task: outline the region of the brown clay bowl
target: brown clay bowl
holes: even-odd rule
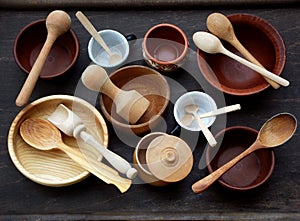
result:
[[[277,30],[269,23],[263,19],[253,15],[247,14],[235,14],[227,16],[233,26],[236,36],[242,44],[266,69],[278,75],[281,74],[285,64],[286,58],[286,49],[283,41]],[[229,94],[241,96],[255,94],[264,90],[270,86],[263,78],[261,75],[232,59],[222,54],[208,54],[198,49],[197,54],[198,65],[203,75],[210,84],[221,91]],[[222,42],[225,48],[234,53],[240,56],[242,56],[235,48],[223,40]]]
[[[69,31],[62,35],[58,37],[53,45],[40,74],[40,78],[45,79],[51,79],[62,75],[68,72],[75,63],[78,57],[79,53],[79,42],[74,32],[70,29]],[[43,46],[45,42],[47,35],[47,31],[45,23],[46,19],[42,19],[33,22],[24,27],[18,34],[15,40],[14,45],[14,56],[15,60],[18,65],[24,72],[29,73]]]
[[[146,98],[150,101],[150,105],[146,111],[138,121],[134,124],[130,124],[120,117],[116,112],[116,108],[112,100],[107,96],[101,93],[100,100],[100,106],[103,113],[106,118],[112,123],[113,127],[117,129],[126,133],[133,134],[141,134],[145,133],[150,130],[151,127],[155,127],[160,121],[163,114],[169,102],[170,96],[170,91],[169,86],[165,78],[158,72],[148,67],[137,65],[130,65],[117,70],[110,75],[110,79],[115,85],[123,90],[136,90]]]
[[[19,127],[24,120],[28,118],[42,118],[47,119],[48,116],[54,112],[58,105],[62,103],[70,109],[80,117],[90,132],[103,143],[103,145],[107,147],[108,143],[108,131],[105,121],[99,112],[91,105],[82,99],[67,95],[54,95],[39,99],[26,106],[14,119],[11,125],[8,136],[8,148],[9,154],[14,164],[22,174],[31,180],[42,185],[58,187],[59,186],[67,186],[78,182],[84,179],[89,175],[88,171],[84,169],[76,163],[63,152],[55,149],[47,151],[38,150],[25,143],[19,133]],[[67,144],[81,151],[85,148],[91,149],[90,147],[82,142],[78,142],[73,138],[62,134],[63,141]],[[95,157],[98,155],[94,154],[92,155]]]
[[[218,181],[223,186],[232,190],[244,191],[253,189],[265,183],[271,175],[273,171],[275,163],[275,156],[273,150],[267,149],[260,149],[249,155],[238,163],[223,175]],[[215,154],[215,148],[208,146],[206,154],[206,160],[208,164],[208,171],[211,173],[226,163],[249,147],[256,139],[258,132],[252,128],[240,126],[235,126],[224,129],[216,135],[216,140],[222,144]]]

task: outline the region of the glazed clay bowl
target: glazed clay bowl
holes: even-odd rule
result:
[[[52,95],[37,100],[28,105],[16,116],[11,125],[8,136],[8,149],[11,159],[16,167],[24,176],[37,183],[47,186],[57,187],[70,185],[78,182],[86,178],[90,173],[86,170],[76,163],[63,152],[56,149],[44,151],[33,148],[24,141],[20,135],[19,130],[21,123],[28,118],[40,118],[47,119],[47,117],[53,113],[59,104],[63,104],[80,117],[90,133],[95,137],[107,148],[108,142],[108,131],[105,121],[99,112],[91,105],[82,99],[67,95]],[[85,156],[98,158],[99,154],[98,154],[82,141],[78,142],[72,137],[62,134],[63,142],[71,146],[80,153],[85,154]]]
[[[40,74],[40,78],[45,79],[51,79],[62,75],[68,72],[75,63],[78,57],[79,53],[79,42],[74,32],[71,29],[64,34],[58,37],[53,45]],[[43,46],[45,42],[47,35],[47,31],[45,21],[47,20],[43,19],[42,20],[38,20],[31,23],[22,29],[18,34],[15,40],[14,45],[14,56],[15,60],[18,65],[24,72],[29,73]]]
[[[268,180],[274,170],[275,160],[275,156],[273,150],[269,149],[260,149],[250,154],[239,162],[222,176],[218,181],[223,186],[231,190],[244,191],[253,189],[260,186]],[[235,126],[224,129],[216,135],[217,142],[221,144],[219,149],[213,148],[207,145],[206,159],[209,172],[211,173],[226,163],[249,147],[256,139],[258,132],[252,128],[240,126]]]
[[[137,65],[130,65],[117,70],[110,75],[111,81],[119,88],[126,91],[132,90],[136,90],[138,92],[150,101],[150,105],[140,119],[134,124],[130,124],[121,117],[116,113],[116,108],[111,98],[101,93],[100,100],[100,107],[104,115],[112,124],[114,128],[129,134],[142,134],[148,132],[150,128],[154,127],[159,123],[164,112],[169,102],[170,96],[170,91],[169,86],[165,78],[158,72],[148,67]]]
[[[247,14],[235,14],[227,16],[233,26],[236,36],[244,47],[268,70],[278,75],[280,75],[283,71],[286,59],[286,49],[283,41],[277,30],[269,23],[263,19],[253,15]],[[232,59],[222,54],[208,54],[198,49],[197,54],[198,65],[205,79],[214,87],[228,94],[240,96],[255,94],[264,90],[270,86],[261,75]],[[223,40],[222,43],[226,49],[242,57],[242,56],[235,48]]]
[[[170,72],[174,71],[183,65],[189,48],[187,36],[185,34],[180,28],[172,24],[165,23],[159,24],[152,27],[145,34],[142,47],[143,47],[143,55],[146,62],[149,66],[154,68],[160,71],[166,72]]]

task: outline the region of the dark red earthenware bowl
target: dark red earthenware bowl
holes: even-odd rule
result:
[[[40,74],[40,78],[45,79],[51,79],[55,77],[60,76],[66,73],[73,66],[77,59],[79,54],[79,42],[76,35],[75,35],[74,31],[70,30],[62,35],[58,37],[53,45],[42,70]],[[18,65],[24,72],[29,73],[46,40],[47,34],[45,19],[41,19],[33,22],[23,28],[18,34],[15,41],[14,46],[14,56],[15,60]]]
[[[278,31],[269,23],[263,19],[253,15],[247,14],[235,14],[227,16],[233,26],[236,36],[245,48],[268,70],[278,75],[282,74],[286,59],[286,50],[285,45]],[[198,65],[203,75],[210,84],[216,88],[228,94],[242,96],[254,94],[261,92],[270,86],[261,75],[223,54],[208,54],[198,49],[197,54]],[[225,48],[234,53],[242,57],[242,56],[235,48],[225,41],[221,40]]]
[[[239,162],[222,176],[218,181],[223,186],[232,190],[238,190],[242,191],[254,189],[266,182],[273,172],[275,163],[275,156],[273,150],[269,149],[261,149],[252,153]],[[249,147],[256,139],[258,132],[252,128],[240,126],[236,126],[227,128],[219,132],[216,136],[216,140],[221,144],[218,150],[209,146],[207,147],[206,158],[209,172],[211,173],[226,163]]]

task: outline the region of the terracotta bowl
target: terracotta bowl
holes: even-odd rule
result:
[[[54,187],[70,185],[85,179],[90,173],[76,163],[63,152],[59,150],[40,151],[34,148],[25,143],[19,133],[19,127],[24,120],[28,118],[42,118],[46,119],[49,115],[53,113],[57,106],[62,103],[78,115],[82,120],[90,132],[103,143],[103,145],[107,147],[108,143],[108,133],[106,124],[100,113],[91,105],[82,99],[66,95],[54,95],[39,99],[26,106],[16,117],[13,121],[10,128],[8,136],[8,146],[9,154],[14,164],[22,174],[31,180],[37,183],[48,186],[54,186]],[[65,143],[77,149],[88,148],[88,146],[82,142],[77,142],[74,138],[64,135],[62,137]]]
[[[145,133],[150,130],[150,127],[154,127],[160,122],[162,114],[163,114],[169,102],[170,96],[170,91],[169,86],[165,78],[158,72],[150,68],[144,66],[136,65],[130,65],[117,70],[110,75],[110,79],[115,85],[123,90],[136,90],[146,98],[150,101],[150,105],[142,117],[134,124],[129,124],[117,114],[115,106],[112,101],[108,96],[101,94],[100,99],[100,106],[103,113],[106,118],[112,123],[113,127],[119,130],[124,132],[137,134],[141,134]]]
[[[243,191],[255,188],[266,182],[271,175],[273,171],[275,163],[275,156],[273,150],[267,149],[262,149],[256,151],[249,155],[238,163],[223,175],[218,181],[223,186],[232,190],[236,190]],[[208,163],[208,169],[210,173],[214,171],[221,166],[226,163],[246,149],[254,142],[257,136],[258,132],[252,128],[240,126],[236,126],[234,127],[230,127],[223,130],[216,135],[216,139],[221,145],[216,154],[215,148],[208,146],[206,154],[206,160]]]
[[[283,41],[277,30],[269,23],[261,18],[247,14],[235,14],[227,16],[233,26],[236,36],[243,45],[266,69],[278,75],[281,74],[285,64],[286,58],[286,49]],[[261,75],[232,59],[222,54],[208,54],[198,49],[198,54],[197,58],[199,67],[203,75],[210,84],[219,90],[229,94],[241,96],[255,94],[264,90],[269,87],[269,84],[265,81]],[[235,48],[223,40],[222,42],[225,48],[234,53],[240,56],[242,56]]]
[[[69,71],[76,61],[78,57],[79,53],[79,42],[76,35],[75,35],[74,31],[70,30],[62,35],[58,37],[53,45],[42,70],[39,78],[46,79],[51,79],[55,77],[60,76],[64,74]],[[45,23],[45,19],[41,19],[43,20],[38,20],[31,23],[22,29],[18,34],[15,40],[14,45],[14,56],[15,60],[18,65],[24,72],[29,73],[45,42],[47,35],[47,31]]]
[[[143,55],[146,62],[149,66],[154,68],[160,71],[166,72],[170,72],[174,71],[184,64],[189,47],[188,39],[185,33],[178,27],[172,24],[165,23],[159,24],[152,27],[145,34],[142,47],[143,47]]]

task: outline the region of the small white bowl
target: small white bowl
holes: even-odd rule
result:
[[[109,57],[107,53],[92,36],[90,40],[88,46],[88,54],[91,60],[98,65],[103,67],[104,68],[112,68],[117,67],[123,63],[124,63],[127,58],[128,58],[129,52],[129,45],[127,39],[120,33],[114,30],[106,29],[107,30],[102,30],[98,32],[105,42],[110,50],[114,53],[116,53],[120,54],[122,58],[121,61],[113,65],[109,65]]]
[[[197,91],[192,91],[184,94],[180,97],[179,97],[175,103],[174,108],[174,116],[177,123],[183,128],[187,130],[194,131],[201,131],[201,130],[195,119],[190,125],[184,125],[181,121],[181,120],[186,113],[185,108],[186,106],[191,104],[195,104],[199,106],[198,114],[203,114],[217,109],[217,106],[215,102],[212,97],[205,93]],[[208,127],[210,127],[214,122],[216,118],[215,116],[212,117],[202,118],[203,123]]]

